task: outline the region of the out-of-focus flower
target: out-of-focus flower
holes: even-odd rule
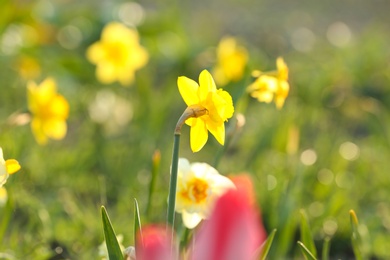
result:
[[[178,78],[178,87],[181,95],[188,107],[197,116],[190,118],[185,121],[187,125],[191,126],[190,137],[190,143],[192,151],[195,152],[199,151],[206,143],[208,138],[208,130],[216,138],[219,143],[223,145],[225,140],[225,129],[224,122],[233,116],[234,110],[232,98],[229,93],[221,89],[217,89],[214,81],[211,75],[207,70],[203,70],[199,76],[199,85],[193,80],[183,76]]]
[[[97,92],[95,99],[89,104],[89,114],[92,120],[97,123],[102,124],[104,129],[106,133],[110,135],[114,135],[121,132],[125,127],[131,120],[133,116],[133,111],[132,104],[127,100],[117,95],[110,90],[104,89]]]
[[[217,170],[205,163],[194,163],[190,164],[188,160],[180,157],[178,168],[178,178],[176,195],[176,211],[182,214],[183,223],[186,227],[191,229],[198,225],[201,220],[208,218],[216,200],[229,189],[234,189],[235,187],[232,181],[226,177],[219,174]]]
[[[258,99],[260,102],[264,102],[269,103],[274,100],[277,108],[280,109],[282,108],[287,97],[289,92],[290,87],[288,81],[288,68],[286,64],[283,59],[279,57],[276,62],[277,66],[277,72],[262,72],[256,71],[253,73],[257,78],[247,89],[251,96]]]
[[[16,172],[21,168],[20,165],[17,160],[13,159],[9,159],[5,160],[4,161],[2,148],[0,148],[0,187],[2,187],[6,182],[10,174],[12,174]]]
[[[142,240],[140,236],[137,240],[137,244],[136,259],[139,260],[171,260],[178,259],[173,255],[176,251],[172,244],[171,237],[167,234],[172,234],[171,232],[167,232],[167,227],[157,226],[147,226],[142,229]]]
[[[51,78],[47,78],[38,86],[33,82],[29,82],[27,87],[28,107],[32,115],[31,128],[37,142],[42,145],[46,144],[48,139],[49,138],[57,140],[63,139],[66,135],[67,129],[66,119],[68,118],[69,110],[69,105],[66,99],[61,95],[57,93],[56,82]]]
[[[212,260],[217,259],[231,259],[250,260],[259,259],[256,255],[257,251],[266,238],[266,233],[260,221],[260,217],[256,210],[248,200],[247,194],[241,189],[228,191],[217,200],[213,211],[209,220],[205,221],[199,231],[195,236],[196,238],[194,247],[192,253],[192,259]]]
[[[248,59],[248,55],[247,50],[243,47],[238,45],[237,40],[233,37],[224,37],[220,42],[217,48],[217,63],[213,71],[213,75],[217,83],[217,84],[224,85],[231,81],[237,81],[241,79],[243,75]]]
[[[107,248],[106,241],[103,241],[103,243],[99,245],[98,250],[98,254],[101,260],[105,260],[109,259],[108,251]],[[120,234],[116,236],[118,242],[121,250],[122,252],[126,249],[125,248],[122,243],[123,243],[123,238],[124,238],[122,234]]]
[[[16,68],[19,73],[19,75],[23,78],[27,80],[32,80],[38,77],[41,73],[41,68],[37,60],[31,57],[27,56],[21,56],[18,60],[16,64]]]
[[[229,176],[229,179],[233,182],[237,189],[241,191],[244,196],[245,194],[246,199],[249,203],[251,205],[255,205],[256,201],[256,197],[255,194],[254,189],[250,175],[249,175],[245,173],[242,173],[238,175]]]
[[[133,82],[135,75],[135,71],[145,66],[148,60],[148,53],[139,43],[138,31],[128,28],[123,24],[115,22],[111,22],[104,27],[100,41],[93,44],[87,49],[87,57],[89,61],[97,66],[96,75],[99,81],[105,84],[109,84],[118,81],[125,86],[130,84]]]

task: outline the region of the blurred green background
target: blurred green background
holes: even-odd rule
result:
[[[103,241],[99,206],[105,205],[118,234],[124,234],[124,246],[132,245],[133,198],[138,198],[143,223],[163,223],[165,219],[174,126],[185,107],[176,85],[177,77],[183,75],[196,80],[202,69],[211,69],[215,62],[215,48],[222,37],[228,35],[236,36],[249,52],[249,69],[271,70],[275,68],[275,59],[281,55],[289,66],[291,91],[282,110],[278,111],[273,104],[265,104],[244,96],[236,106],[236,111],[245,115],[246,123],[239,132],[232,132],[232,118],[227,126],[235,138],[225,150],[211,137],[201,152],[193,154],[189,147],[189,128],[183,127],[180,155],[192,161],[213,164],[216,154],[224,152],[216,169],[226,175],[247,172],[253,177],[258,202],[266,230],[278,230],[268,259],[302,259],[296,243],[299,238],[299,210],[304,209],[308,216],[319,253],[324,237],[331,237],[330,258],[353,259],[350,237],[349,210],[354,208],[359,219],[363,242],[362,251],[371,259],[388,259],[390,238],[390,17],[390,2],[385,0],[299,1],[244,0],[188,1],[131,1],[15,0],[2,0],[0,10],[0,145],[4,151],[5,159],[16,158],[22,166],[22,170],[9,178],[6,187],[10,196],[8,205],[0,208],[0,251],[4,259],[98,259],[98,247]],[[136,72],[136,80],[129,89],[116,84],[102,85],[95,78],[95,68],[85,57],[86,48],[99,39],[102,28],[110,21],[119,21],[139,30],[141,43],[149,51],[150,59],[148,65]],[[15,114],[27,112],[26,83],[31,79],[39,83],[48,76],[55,78],[59,91],[71,104],[66,139],[39,146],[34,140],[29,125],[10,124]],[[153,210],[146,214],[153,152],[161,151],[161,163],[151,206]],[[225,87],[232,95],[248,85],[248,78]]]

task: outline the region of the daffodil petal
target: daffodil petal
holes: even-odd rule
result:
[[[109,84],[114,82],[117,78],[116,71],[115,67],[110,63],[106,62],[104,63],[99,63],[96,69],[96,76],[98,79],[100,81],[105,84]]]
[[[47,137],[44,132],[43,129],[43,125],[42,127],[43,122],[38,118],[33,118],[31,122],[31,129],[35,138],[38,143],[38,144],[43,145],[47,143]]]
[[[204,70],[200,73],[199,78],[199,86],[200,84],[198,95],[200,100],[205,100],[210,92],[214,92],[217,90],[216,87],[214,80],[211,75],[207,70]]]
[[[67,131],[67,127],[66,122],[62,119],[49,119],[51,120],[46,120],[43,124],[43,130],[45,134],[46,135],[51,138],[54,139],[59,140],[65,137]]]
[[[199,98],[197,93],[199,88],[199,85],[195,81],[184,76],[178,77],[177,83],[179,91],[183,99],[187,106],[190,106],[199,103]]]
[[[5,161],[6,168],[8,173],[11,174],[12,174],[18,171],[21,167],[18,161],[14,159],[9,159]]]
[[[197,118],[193,121],[193,125],[191,126],[190,135],[190,145],[193,152],[197,152],[203,148],[203,147],[206,143],[208,139],[208,135],[207,128],[205,123],[202,119],[198,118]]]
[[[8,198],[7,191],[5,188],[6,187],[0,187],[0,206],[2,206],[6,203]]]
[[[223,122],[216,124],[211,123],[213,122],[209,122],[208,121],[207,128],[210,132],[216,139],[221,145],[224,145],[225,137],[225,127]]]
[[[187,211],[183,211],[182,214],[183,223],[187,228],[192,229],[196,227],[200,222],[202,219],[202,218],[199,214],[195,213],[188,213]]]

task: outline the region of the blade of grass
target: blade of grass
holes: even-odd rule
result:
[[[261,250],[260,253],[259,259],[261,260],[265,260],[272,245],[273,240],[275,236],[277,229],[273,229],[272,231],[267,238],[265,242],[261,245],[260,250]]]
[[[109,257],[110,260],[123,260],[123,255],[116,237],[116,235],[109,218],[106,210],[104,206],[102,206],[101,209],[102,219],[104,234],[105,239]]]
[[[316,258],[309,250],[301,241],[299,241],[297,242],[300,247],[303,254],[305,258],[305,259],[312,260],[316,260]]]
[[[330,239],[329,237],[325,237],[323,245],[322,254],[322,260],[327,260],[329,259],[330,245]]]
[[[359,260],[363,259],[363,257],[360,248],[361,243],[361,239],[360,235],[358,231],[358,220],[355,212],[353,211],[355,210],[350,210],[349,212],[350,216],[351,228],[352,228],[351,241],[352,246],[355,257],[355,259]]]
[[[141,241],[141,244],[143,244],[143,239],[141,225],[139,210],[138,203],[136,199],[134,197],[134,243],[137,253],[137,247],[139,244],[138,237]],[[139,233],[139,237],[138,235]]]
[[[1,218],[0,225],[0,244],[2,243],[4,235],[6,231],[10,221],[12,215],[13,207],[13,199],[10,193],[8,195],[8,200],[7,198],[6,205],[1,209],[0,214]]]
[[[146,210],[146,214],[149,216],[151,208],[153,193],[155,188],[156,182],[160,167],[161,155],[160,151],[158,150],[156,150],[153,155],[152,160],[152,167],[151,172],[152,174],[150,183],[149,188],[147,205]]]
[[[310,227],[307,216],[304,210],[302,209],[301,211],[300,209],[301,221],[300,229],[301,233],[301,238],[302,242],[313,255],[315,257],[317,257],[317,251],[315,245],[310,229]]]

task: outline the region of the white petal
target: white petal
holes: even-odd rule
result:
[[[183,223],[187,228],[192,229],[198,225],[202,219],[202,218],[199,214],[195,213],[188,213],[187,211],[183,211],[182,214]]]

